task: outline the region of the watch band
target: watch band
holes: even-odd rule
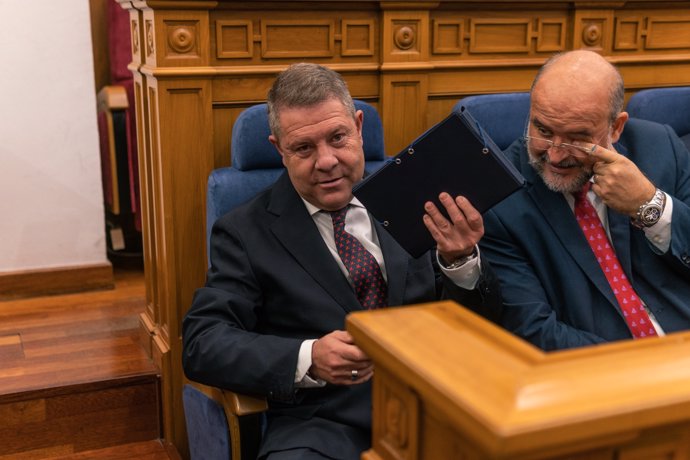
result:
[[[476,245],[470,255],[462,257],[458,259],[447,265],[442,262],[443,267],[448,270],[456,269],[462,266],[466,263],[478,256]],[[442,258],[439,257],[440,261],[443,262]]]

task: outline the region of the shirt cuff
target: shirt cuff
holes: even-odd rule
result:
[[[312,364],[311,356],[313,345],[316,339],[304,340],[300,347],[297,366],[294,383],[297,388],[311,388],[322,387],[327,384],[324,380],[311,378],[307,373]]]
[[[664,206],[664,210],[658,222],[652,226],[643,229],[646,237],[650,243],[652,245],[662,254],[666,253],[670,247],[671,239],[671,226],[673,206],[673,201],[670,195],[664,192],[666,196],[666,205]]]
[[[471,290],[475,289],[481,275],[481,260],[478,246],[475,246],[475,256],[467,260],[463,265],[450,269],[445,267],[438,252],[436,250],[437,261],[443,273],[457,286],[467,290]]]

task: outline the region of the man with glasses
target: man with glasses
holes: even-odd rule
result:
[[[490,210],[484,217],[485,235],[479,245],[500,279],[504,305],[500,324],[517,335],[546,350],[583,346],[621,339],[654,337],[690,328],[690,153],[669,126],[629,118],[624,109],[624,84],[617,70],[597,53],[581,50],[553,56],[539,71],[532,86],[530,111],[524,137],[509,146],[506,153],[526,179],[526,186]]]

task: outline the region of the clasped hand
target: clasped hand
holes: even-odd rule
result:
[[[309,370],[310,376],[323,380],[331,384],[342,385],[349,385],[360,384],[369,380],[373,376],[374,365],[365,353],[355,345],[352,337],[348,332],[336,330],[315,341],[312,347],[312,364]]]

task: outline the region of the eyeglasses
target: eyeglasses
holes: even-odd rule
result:
[[[532,147],[536,149],[536,150],[545,151],[551,148],[560,148],[568,151],[572,154],[579,155],[583,153],[588,155],[592,153],[591,148],[563,142],[558,144],[555,143],[551,140],[525,135],[524,136],[525,142],[531,142]]]

